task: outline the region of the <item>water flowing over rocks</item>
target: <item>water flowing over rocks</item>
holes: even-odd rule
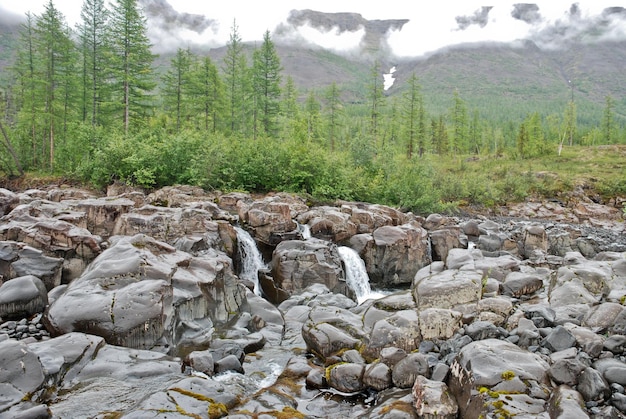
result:
[[[623,223],[614,209],[579,201],[571,210],[557,203],[529,203],[510,207],[506,217],[429,215],[425,218],[380,205],[346,202],[314,207],[301,198],[283,193],[257,197],[242,193],[207,193],[198,187],[174,186],[147,193],[114,183],[104,196],[68,186],[17,192],[0,189],[0,418],[288,417],[447,418],[531,417],[536,418],[626,418],[626,242]],[[358,299],[346,279],[354,264],[345,263],[337,248],[347,245],[361,257],[375,294]],[[248,232],[262,255],[257,284],[243,272],[248,253],[240,250],[238,228]]]

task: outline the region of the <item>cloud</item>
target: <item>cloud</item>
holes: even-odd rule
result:
[[[457,16],[455,19],[458,25],[458,30],[463,30],[467,29],[470,25],[477,25],[483,28],[488,24],[489,20],[489,13],[494,6],[484,6],[477,10],[476,10],[474,14],[470,16]]]
[[[219,30],[219,21],[208,18],[204,15],[181,12],[176,11],[167,0],[140,0],[139,2],[148,21],[148,35],[154,45],[156,51],[161,52],[170,51],[189,43],[193,43],[200,42],[208,28],[214,35]]]
[[[527,3],[518,3],[513,5],[513,10],[510,15],[515,19],[523,21],[529,24],[537,23],[543,20],[543,19],[539,11],[539,7],[537,4]]]

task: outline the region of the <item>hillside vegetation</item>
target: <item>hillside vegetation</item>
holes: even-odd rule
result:
[[[441,211],[464,205],[494,205],[535,196],[559,200],[578,187],[600,202],[626,193],[626,175],[622,164],[626,139],[626,87],[620,72],[626,62],[625,43],[577,44],[563,50],[542,51],[529,41],[516,46],[490,45],[456,47],[422,59],[400,60],[346,57],[316,48],[276,45],[268,31],[255,47],[242,42],[235,23],[227,47],[207,51],[180,49],[171,55],[154,56],[146,32],[146,23],[135,0],[115,0],[108,10],[102,0],[88,0],[83,8],[86,19],[76,31],[70,30],[51,1],[42,16],[31,16],[14,36],[4,32],[0,54],[11,63],[0,79],[1,106],[0,168],[5,178],[23,177],[29,173],[86,182],[100,188],[116,180],[150,189],[181,182],[213,189],[257,192],[284,191],[302,193],[321,201],[344,199],[385,203],[418,212]],[[382,74],[396,65],[395,84],[385,92]],[[120,29],[130,25],[135,29],[130,34]]]

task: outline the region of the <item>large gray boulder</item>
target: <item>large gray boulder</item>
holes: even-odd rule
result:
[[[48,292],[62,283],[64,259],[45,255],[43,251],[19,242],[11,241],[0,241],[0,276],[6,280],[23,276],[34,276],[42,280]]]
[[[422,310],[429,308],[452,309],[465,305],[476,305],[480,299],[482,294],[482,287],[483,273],[471,270],[455,270],[449,269],[444,271],[434,273],[430,275],[424,272],[416,276],[412,289],[415,300],[419,309]]]
[[[330,291],[346,293],[345,274],[342,268],[341,261],[336,245],[320,239],[312,238],[305,241],[297,240],[291,240],[280,242],[274,251],[271,264],[275,288],[282,290],[288,295],[299,293],[312,284],[324,284]]]
[[[377,284],[381,287],[390,287],[405,284],[410,284],[418,270],[432,263],[430,245],[427,231],[415,223],[410,223],[399,226],[384,226],[375,230],[372,235],[359,235],[350,240],[350,246],[357,251],[364,260],[371,283]]]
[[[207,346],[215,326],[222,324],[236,316],[245,300],[245,288],[238,281],[232,271],[230,259],[222,253],[210,252],[202,257],[194,257],[144,235],[138,235],[131,237],[122,237],[96,259],[82,276],[71,283],[67,290],[51,304],[45,318],[49,330],[56,334],[80,331],[104,337],[108,343],[139,349],[157,349],[173,353],[185,353],[198,347]]]
[[[15,278],[5,283],[0,286],[0,318],[7,319],[29,317],[34,314],[42,312],[48,303],[48,299],[46,287],[40,279],[31,275]]]
[[[507,341],[487,339],[481,341],[471,342],[462,348],[450,368],[449,387],[458,404],[461,417],[474,419],[496,415],[505,409],[512,415],[522,416],[526,415],[530,416],[537,415],[545,411],[544,405],[549,393],[548,382],[548,363],[537,354],[526,351]]]

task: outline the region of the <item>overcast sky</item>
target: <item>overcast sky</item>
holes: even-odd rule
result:
[[[461,43],[494,41],[507,42],[525,38],[534,39],[541,47],[554,47],[561,39],[589,32],[590,28],[601,27],[602,38],[626,39],[626,9],[613,9],[611,14],[602,13],[607,8],[620,5],[618,0],[580,0],[576,2],[559,0],[542,0],[534,4],[495,0],[487,1],[463,0],[408,1],[318,0],[230,0],[218,1],[196,0],[139,0],[149,18],[150,35],[156,48],[161,50],[200,43],[212,46],[223,45],[227,40],[235,18],[243,41],[260,40],[266,29],[272,32],[282,23],[283,37],[304,37],[322,46],[339,50],[348,50],[357,47],[364,33],[363,28],[339,34],[336,30],[324,31],[307,25],[299,26],[285,24],[292,9],[310,9],[323,12],[358,12],[366,19],[410,19],[401,30],[391,31],[387,42],[396,56],[419,56],[447,46]],[[22,17],[27,10],[39,15],[47,0],[0,0],[0,14],[10,10]],[[55,5],[72,25],[79,20],[82,0],[53,0]]]

